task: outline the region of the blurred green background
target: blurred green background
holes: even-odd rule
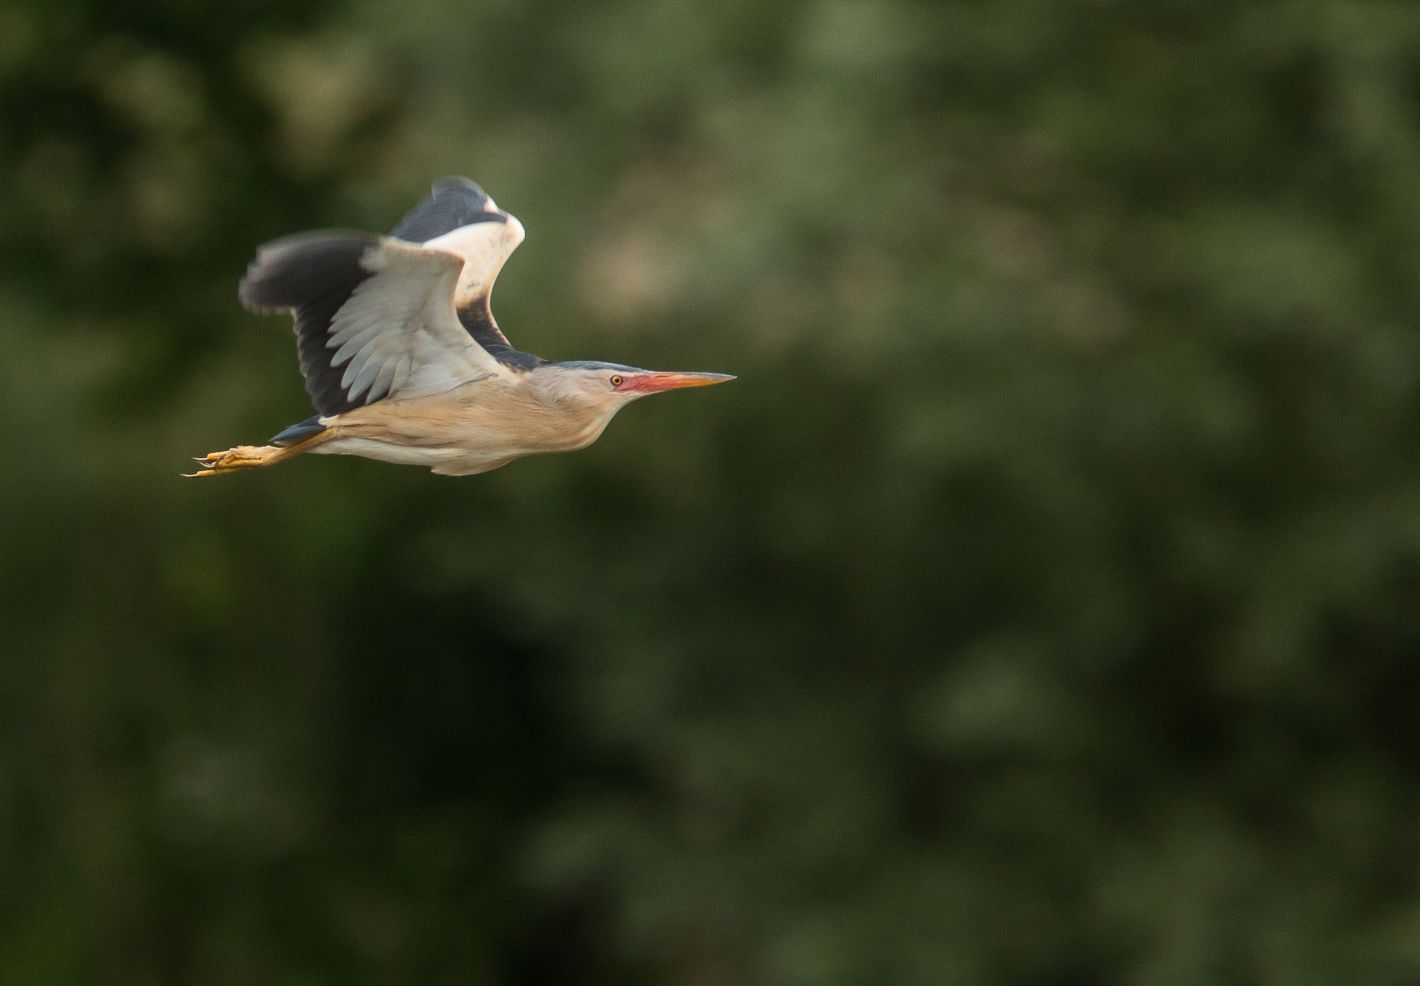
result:
[[[1420,982],[1420,10],[1413,3],[1052,0],[934,3],[491,2],[14,0],[0,19],[0,982],[31,984],[1200,984]],[[257,243],[307,227],[389,228],[447,172],[478,179],[530,232],[500,281],[495,308],[513,342],[542,355],[738,373],[736,384],[636,405],[592,448],[458,481],[364,461],[314,458],[214,482],[181,482],[189,456],[264,437],[309,414],[287,324],[244,314],[234,288]]]

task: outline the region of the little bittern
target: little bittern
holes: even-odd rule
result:
[[[209,476],[276,463],[305,452],[355,455],[388,462],[424,465],[439,475],[467,475],[488,471],[525,455],[581,449],[594,442],[621,407],[648,394],[733,380],[719,373],[653,371],[598,361],[551,361],[514,349],[493,318],[489,296],[500,269],[525,236],[522,224],[466,178],[447,178],[387,236],[350,232],[311,232],[277,240],[260,248],[239,288],[240,301],[253,312],[289,312],[293,315],[301,372],[317,414],[278,433],[264,446],[238,446],[202,457],[195,476]]]

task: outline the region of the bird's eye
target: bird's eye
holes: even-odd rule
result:
[[[619,387],[623,382],[623,377],[619,375],[612,375],[610,378],[610,384],[614,387]]]

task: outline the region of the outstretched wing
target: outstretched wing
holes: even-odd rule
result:
[[[467,332],[482,346],[512,347],[492,316],[490,300],[493,283],[508,258],[525,237],[525,230],[516,218],[501,210],[480,186],[465,177],[447,177],[434,182],[431,196],[408,213],[392,232],[391,236],[455,254],[464,261],[455,296],[456,314]]]
[[[454,296],[465,262],[453,253],[363,233],[317,232],[277,240],[260,248],[240,287],[240,299],[254,312],[292,311],[302,373],[314,406],[323,415],[334,415],[384,398],[436,392],[507,371],[467,334],[454,310]]]

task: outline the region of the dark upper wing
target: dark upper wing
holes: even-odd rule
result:
[[[464,177],[446,177],[435,182],[430,197],[411,210],[391,232],[394,237],[453,253],[463,258],[464,264],[455,297],[456,312],[465,329],[482,346],[512,347],[492,316],[490,299],[493,283],[507,258],[523,239],[524,231],[517,219],[500,210],[480,186]]]
[[[481,221],[488,221],[490,198],[479,185],[466,178],[453,176],[439,179],[434,182],[431,195],[409,212],[391,232],[392,236],[412,242],[422,243],[466,225]]]

